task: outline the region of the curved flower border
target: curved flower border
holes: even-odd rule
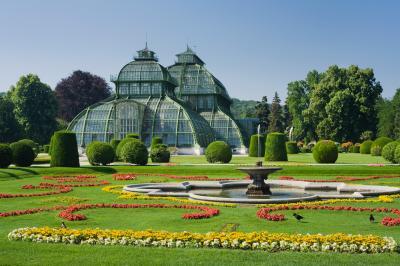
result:
[[[398,246],[395,240],[390,237],[383,237],[372,235],[350,235],[339,233],[326,235],[316,234],[310,235],[280,233],[258,232],[245,233],[243,232],[229,232],[231,233],[217,232],[201,233],[156,231],[148,230],[144,231],[122,230],[82,229],[73,229],[51,228],[47,227],[39,228],[21,228],[11,231],[8,235],[8,240],[33,242],[38,243],[58,243],[88,245],[117,245],[134,246],[157,247],[180,248],[188,247],[193,248],[218,248],[231,249],[260,250],[270,252],[284,251],[307,252],[332,252],[355,253],[378,253],[393,252],[398,250]]]

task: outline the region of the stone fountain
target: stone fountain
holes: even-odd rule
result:
[[[247,167],[239,168],[237,169],[241,171],[247,173],[252,181],[252,183],[248,185],[247,192],[246,190],[246,195],[251,196],[259,196],[272,195],[269,185],[265,183],[265,180],[268,179],[268,175],[282,169],[283,168],[275,167],[263,167],[261,161],[260,161],[258,162],[257,162],[255,167]]]

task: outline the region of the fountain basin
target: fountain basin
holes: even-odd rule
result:
[[[266,180],[266,184],[271,188],[271,194],[257,197],[246,195],[247,187],[254,182],[251,180],[241,180],[239,181],[190,181],[178,183],[148,183],[127,185],[123,189],[128,192],[142,193],[151,196],[155,196],[184,197],[195,200],[231,203],[264,204],[273,203],[282,203],[308,201],[328,199],[341,199],[345,198],[354,199],[359,199],[386,194],[396,194],[400,193],[400,189],[395,187],[364,185],[351,185],[335,182],[331,183],[321,182],[312,182],[285,180]]]

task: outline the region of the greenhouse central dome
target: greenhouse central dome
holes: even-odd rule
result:
[[[118,75],[111,77],[111,81],[115,84],[115,95],[85,109],[74,118],[69,125],[68,129],[76,133],[78,145],[84,147],[93,141],[109,142],[113,139],[123,139],[128,133],[137,133],[148,148],[153,137],[161,137],[166,145],[177,148],[178,153],[187,154],[201,154],[206,146],[214,140],[225,140],[236,153],[245,153],[244,137],[236,122],[232,117],[230,110],[231,101],[223,84],[204,68],[204,62],[188,47],[187,51],[178,55],[178,61],[168,69],[159,64],[154,52],[148,49],[147,44],[145,48],[139,51],[134,60],[123,66]]]

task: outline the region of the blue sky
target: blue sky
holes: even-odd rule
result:
[[[0,91],[6,91],[22,74],[35,73],[53,88],[61,78],[68,76],[74,70],[81,69],[102,76],[108,81],[111,74],[115,74],[143,47],[147,38],[150,48],[156,52],[162,65],[167,66],[174,62],[176,53],[183,51],[188,43],[206,63],[207,68],[225,84],[231,96],[243,99],[259,99],[265,94],[271,99],[275,90],[285,99],[287,82],[304,78],[308,71],[314,69],[323,71],[330,65],[346,66],[353,64],[374,69],[376,77],[382,84],[384,97],[391,97],[400,85],[400,33],[400,1],[339,0],[331,1],[316,0],[268,1],[189,0],[141,1],[27,1],[0,1]]]

